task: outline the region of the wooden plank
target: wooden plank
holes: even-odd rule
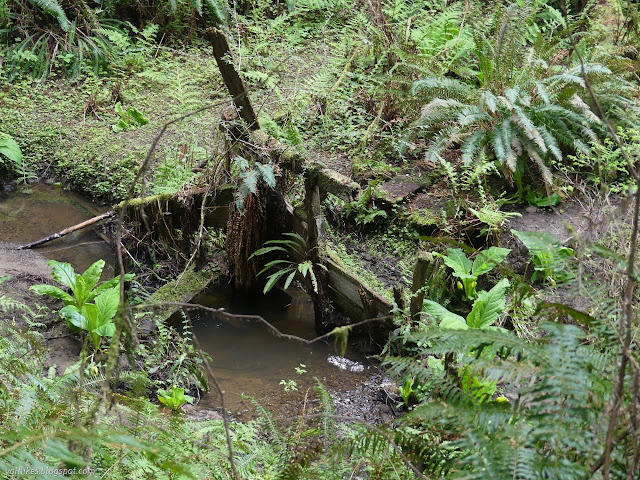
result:
[[[366,315],[367,309],[372,309],[376,316],[384,316],[389,314],[392,308],[391,302],[389,302],[365,284],[352,274],[346,271],[333,260],[328,257],[326,264],[328,271],[328,282],[330,297],[341,308],[354,320],[363,320],[373,314]],[[363,295],[368,305],[363,304]]]

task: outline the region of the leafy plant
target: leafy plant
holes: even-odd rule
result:
[[[81,275],[76,273],[70,264],[51,260],[47,264],[53,268],[52,276],[55,280],[71,289],[72,295],[58,287],[44,284],[31,286],[30,290],[41,295],[49,295],[55,298],[63,300],[66,306],[60,312],[72,329],[79,329],[87,331],[94,343],[95,349],[99,349],[100,337],[111,337],[116,328],[112,321],[117,311],[120,299],[119,292],[120,275],[97,286],[105,264],[104,260],[98,260],[93,264]],[[125,280],[129,281],[133,278],[133,274],[125,274]]]
[[[30,287],[31,290],[41,295],[45,294],[64,301],[65,305],[71,305],[80,310],[86,302],[90,302],[99,294],[114,287],[119,284],[120,280],[119,276],[113,278],[96,287],[100,279],[105,264],[104,260],[98,260],[93,264],[81,275],[76,273],[71,265],[67,263],[50,260],[47,264],[53,268],[52,276],[55,280],[71,289],[73,296],[60,288],[55,286],[42,284]],[[125,281],[129,281],[133,278],[133,274],[125,274]]]
[[[552,158],[563,161],[562,146],[590,155],[589,141],[597,142],[603,135],[602,123],[585,100],[585,81],[581,78],[581,65],[559,66],[542,58],[544,43],[540,36],[540,41],[529,45],[524,37],[527,31],[526,27],[536,21],[536,9],[514,3],[493,18],[500,21],[492,38],[477,38],[473,52],[477,62],[465,80],[443,77],[430,77],[414,82],[412,91],[414,95],[422,94],[427,101],[415,126],[429,135],[430,143],[426,151],[426,159],[437,164],[445,151],[460,147],[462,164],[468,165],[482,157],[493,158],[503,170],[507,179],[514,180],[522,194],[522,179],[529,161],[538,168],[547,187],[553,184],[553,176],[549,166]],[[585,63],[584,70],[593,86],[615,75],[610,70],[598,63]],[[620,104],[632,105],[633,101],[619,95]],[[625,82],[620,78],[618,83],[623,90]]]
[[[376,183],[370,183],[367,187],[354,202],[346,204],[345,209],[346,215],[350,215],[355,211],[355,220],[358,225],[367,225],[373,223],[382,219],[387,218],[387,213],[385,210],[378,208],[375,204],[375,200],[378,198],[377,187]]]
[[[519,238],[528,250],[532,259],[535,271],[532,277],[533,282],[539,281],[554,284],[558,282],[566,282],[571,276],[565,266],[566,261],[573,256],[573,249],[563,246],[559,239],[548,233],[544,232],[529,232],[525,231],[511,230],[512,234]]]
[[[193,403],[194,397],[185,394],[184,389],[173,386],[170,390],[158,389],[157,393],[157,397],[160,402],[164,405],[168,407],[173,411],[176,412],[180,411],[182,406],[186,403]]]
[[[472,263],[460,248],[447,248],[447,255],[436,253],[435,256],[441,257],[446,265],[453,270],[453,275],[461,280],[458,284],[459,288],[464,291],[465,296],[469,301],[477,297],[476,287],[479,276],[487,273],[494,269],[499,263],[503,261],[510,252],[509,249],[491,246],[489,249],[479,252]]]
[[[112,126],[113,131],[117,133],[133,130],[140,126],[146,125],[149,121],[148,119],[144,117],[142,113],[134,107],[130,106],[125,111],[120,102],[117,102],[115,106],[115,110],[120,116],[120,118],[116,124]]]
[[[120,295],[119,286],[116,286],[104,291],[95,297],[95,303],[85,303],[79,309],[74,305],[69,305],[60,310],[60,314],[72,325],[77,328],[86,331],[93,341],[95,350],[98,350],[100,343],[102,337],[112,337],[115,331],[115,325],[112,321],[117,312],[120,301]]]
[[[251,193],[255,194],[257,191],[258,183],[261,179],[271,188],[275,188],[276,184],[276,173],[273,166],[269,164],[263,164],[256,161],[252,166],[245,158],[237,156],[234,160],[233,167],[237,174],[239,181],[238,188],[236,194],[236,205],[240,211],[243,209],[245,198]]]
[[[632,182],[632,177],[629,171],[629,166],[623,157],[620,148],[611,138],[605,138],[602,143],[591,143],[593,154],[589,155],[579,152],[574,156],[567,157],[572,162],[565,165],[558,165],[558,168],[570,174],[578,174],[594,187],[613,194],[624,193]],[[634,157],[640,154],[640,130],[635,128],[626,128],[619,126],[616,132],[630,156]]]
[[[470,329],[491,330],[504,330],[503,328],[492,326],[500,314],[504,311],[506,300],[506,290],[510,287],[509,279],[503,278],[493,288],[488,291],[482,291],[477,295],[472,308],[466,319],[459,315],[451,312],[436,302],[426,299],[423,304],[424,311],[440,321],[439,327],[444,330],[466,330]]]
[[[313,270],[315,266],[311,260],[305,260],[299,263],[286,259],[278,259],[268,262],[258,274],[258,276],[272,268],[278,266],[278,270],[267,277],[267,282],[263,290],[263,294],[269,292],[277,283],[282,278],[288,274],[284,285],[284,289],[288,288],[298,273],[304,278],[308,277],[315,292],[318,292],[318,284],[316,276]],[[265,242],[264,246],[253,253],[250,258],[265,255],[274,252],[281,252],[292,255],[303,256],[309,255],[305,240],[299,234],[288,232],[284,234],[290,239],[272,240]],[[315,265],[326,270],[326,266],[319,264]]]
[[[7,134],[0,132],[0,169],[3,169],[16,172],[22,170],[23,158],[21,150],[18,144],[12,137]]]

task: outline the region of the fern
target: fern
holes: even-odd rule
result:
[[[37,7],[41,8],[45,12],[55,17],[63,31],[67,32],[71,29],[72,25],[60,4],[55,0],[29,0],[30,3]]]
[[[501,332],[451,333],[436,331],[413,333],[408,339],[418,345],[431,345],[421,353],[439,356],[452,352],[470,352],[474,369],[501,385],[504,391],[517,395],[512,403],[492,401],[479,403],[457,386],[456,378],[442,377],[439,372],[430,370],[421,359],[391,357],[386,360],[392,373],[399,375],[412,375],[424,385],[428,394],[425,400],[406,417],[405,422],[437,426],[458,438],[449,444],[458,453],[448,458],[445,469],[452,472],[448,478],[581,478],[585,473],[583,459],[603,438],[599,419],[612,387],[609,356],[606,352],[598,352],[581,344],[585,334],[576,326],[545,323],[545,337],[530,343]],[[614,458],[619,465],[625,462],[624,445],[615,446]]]

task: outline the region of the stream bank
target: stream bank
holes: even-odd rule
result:
[[[232,324],[207,317],[205,313],[192,314],[193,330],[202,348],[212,356],[214,371],[223,385],[227,406],[237,419],[250,418],[255,414],[255,405],[242,394],[250,395],[261,405],[282,418],[298,415],[318,380],[334,396],[337,410],[361,420],[386,421],[394,415],[384,391],[390,391],[392,382],[382,377],[375,364],[353,349],[347,351],[347,360],[341,359],[332,341],[314,344],[310,346],[276,338],[261,325]],[[41,283],[53,283],[47,260],[52,259],[70,263],[77,272],[82,272],[98,259],[106,259],[105,278],[113,276],[115,259],[113,250],[91,228],[79,231],[32,250],[13,250],[19,244],[31,241],[85,220],[100,210],[82,197],[50,185],[32,184],[29,193],[14,192],[0,197],[0,238],[13,243],[0,243],[0,277],[9,276],[0,286],[0,294],[26,305],[44,305],[51,309],[42,320],[46,328],[43,333],[46,346],[50,352],[46,367],[56,366],[58,374],[77,361],[82,345],[77,335],[69,332],[65,324],[56,320],[59,301],[35,295],[28,287]],[[269,298],[244,299],[242,304],[232,303],[230,291],[218,286],[216,291],[195,299],[195,303],[225,308],[230,311],[263,315],[283,332],[309,339],[315,337],[312,305],[308,296],[300,291],[284,294],[275,302]],[[207,393],[197,405],[186,408],[189,418],[214,418],[221,404],[215,394]],[[298,375],[296,367],[307,371]],[[20,322],[17,311],[12,318]]]

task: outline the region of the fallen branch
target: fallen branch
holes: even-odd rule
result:
[[[48,236],[40,239],[36,241],[19,246],[14,249],[16,250],[29,249],[36,246],[46,243],[50,241],[61,237],[73,232],[84,228],[100,221],[104,219],[112,216],[115,212],[112,210],[75,225]]]

